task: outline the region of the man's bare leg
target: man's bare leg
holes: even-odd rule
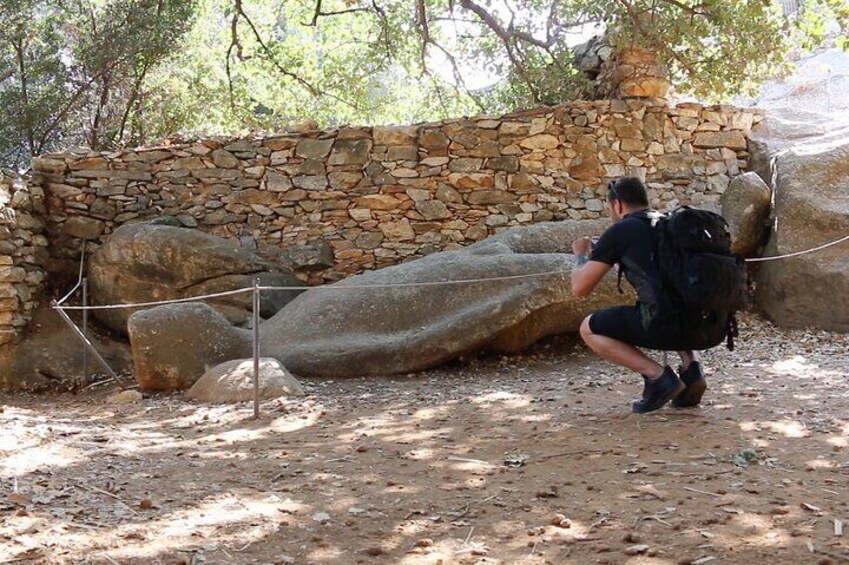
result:
[[[673,400],[673,406],[680,407],[691,407],[699,405],[703,395],[707,388],[706,381],[700,365],[692,365],[699,362],[699,356],[697,352],[693,351],[678,351],[682,361],[682,366],[679,373],[686,387],[684,391]]]
[[[677,351],[680,357],[682,362],[681,370],[684,371],[689,367],[692,362],[699,362],[700,358],[698,352],[691,350],[686,351]]]
[[[589,326],[589,316],[582,321],[580,328],[581,337],[593,351],[606,360],[625,367],[643,375],[652,380],[658,379],[663,373],[664,367],[644,354],[642,351],[631,345],[606,336],[593,334]]]

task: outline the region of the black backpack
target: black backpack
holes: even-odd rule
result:
[[[687,206],[682,206],[667,214],[659,214],[652,221],[656,235],[657,248],[656,253],[663,291],[667,294],[675,308],[714,319],[726,320],[726,335],[728,348],[733,351],[733,337],[737,337],[737,325],[734,313],[748,305],[747,275],[745,261],[741,256],[731,253],[731,238],[728,223],[721,215]]]

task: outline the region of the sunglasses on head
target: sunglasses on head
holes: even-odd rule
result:
[[[616,189],[616,181],[614,180],[609,182],[607,186],[608,190],[612,195],[614,200],[620,200],[620,197]]]

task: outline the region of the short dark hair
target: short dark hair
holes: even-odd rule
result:
[[[627,205],[635,207],[637,206],[648,207],[649,203],[646,188],[640,179],[636,177],[622,177],[613,181],[608,184],[608,200],[618,200]]]

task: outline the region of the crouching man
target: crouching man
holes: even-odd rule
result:
[[[638,178],[624,177],[608,184],[607,202],[609,213],[614,222],[592,247],[590,238],[580,238],[573,243],[573,251],[577,258],[577,264],[572,272],[572,292],[577,297],[588,296],[613,265],[617,264],[627,280],[635,289],[638,299],[635,305],[606,308],[592,314],[583,320],[579,332],[587,345],[602,358],[641,374],[645,380],[642,398],[633,402],[632,412],[645,413],[659,409],[671,400],[675,407],[685,407],[698,405],[707,386],[697,352],[692,348],[694,324],[700,323],[697,316],[673,306],[673,300],[663,292],[660,274],[655,257],[656,243],[652,222],[658,213],[649,209],[646,187]],[[678,351],[682,362],[679,375],[669,366],[662,366],[637,348]]]

